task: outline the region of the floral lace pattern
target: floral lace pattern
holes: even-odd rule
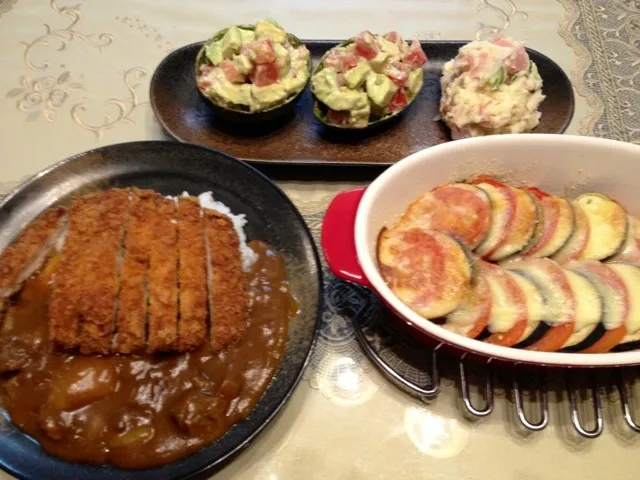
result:
[[[580,94],[587,98],[590,108],[589,115],[581,122],[581,134],[613,139],[640,144],[640,117],[637,112],[640,101],[640,1],[626,0],[613,2],[602,0],[560,0],[566,11],[566,18],[560,28],[560,33],[568,44],[573,48],[577,56],[577,66],[572,75],[573,84]]]

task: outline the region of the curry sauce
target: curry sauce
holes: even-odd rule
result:
[[[2,401],[14,424],[36,439],[46,451],[68,461],[115,465],[122,468],[145,468],[167,463],[194,452],[217,439],[236,423],[248,416],[267,387],[280,363],[285,347],[289,319],[297,313],[298,305],[289,290],[282,259],[275,249],[260,240],[249,244],[259,258],[247,274],[249,289],[249,327],[240,341],[216,353],[208,342],[192,352],[159,354],[88,356],[58,352],[49,339],[47,310],[58,257],[52,258],[40,272],[27,281],[19,294],[10,302],[0,332],[0,371],[4,372],[0,382]]]

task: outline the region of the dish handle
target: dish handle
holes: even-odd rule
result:
[[[354,230],[356,214],[362,197],[365,193],[366,187],[339,193],[331,202],[324,217],[321,234],[321,243],[326,260],[333,274],[342,279],[367,287],[371,286],[358,261],[355,243]]]

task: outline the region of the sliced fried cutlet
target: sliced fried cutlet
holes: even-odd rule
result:
[[[177,346],[178,321],[178,253],[177,246],[178,236],[176,203],[156,193],[152,198],[154,205],[153,217],[148,220],[153,223],[153,236],[150,243],[150,252],[148,276],[148,294],[149,298],[148,313],[148,336],[147,347],[150,352],[158,352],[175,350]]]
[[[146,330],[148,295],[146,282],[147,278],[151,243],[156,229],[153,224],[155,203],[153,197],[157,194],[150,190],[143,190],[133,189],[126,227],[124,256],[119,275],[120,283],[116,328],[112,351],[117,353],[126,354],[142,351],[146,345]]]
[[[200,205],[198,199],[193,197],[179,197],[178,206],[179,295],[178,350],[183,351],[193,350],[204,342],[207,334],[207,273],[204,228]]]
[[[128,207],[130,190],[112,189],[98,194],[85,213],[85,221],[93,225],[93,236],[80,251],[80,260],[84,263],[80,277],[82,291],[79,302],[81,320],[78,341],[81,352],[85,354],[109,354],[115,325],[115,313],[117,293],[119,288],[118,271],[126,218]]]
[[[25,228],[11,245],[4,250],[0,256],[0,306],[4,303],[5,299],[20,289],[22,285],[33,273],[39,269],[50,254],[55,248],[57,243],[63,236],[66,231],[66,209],[62,207],[53,207],[47,210]]]
[[[101,225],[99,208],[103,195],[99,193],[74,198],[69,209],[68,222],[68,230],[53,283],[51,296],[49,304],[49,323],[50,337],[57,346],[66,349],[75,349],[78,345],[78,336],[81,314],[81,300],[85,294],[84,287],[84,273],[87,268],[85,251],[91,243],[96,241],[96,235]]]
[[[209,287],[210,333],[212,348],[217,351],[242,338],[247,328],[248,313],[247,296],[248,286],[246,277],[242,269],[242,260],[239,247],[239,240],[230,218],[226,216],[210,210],[204,210],[205,232],[209,262]]]

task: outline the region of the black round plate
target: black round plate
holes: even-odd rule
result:
[[[93,480],[127,480],[187,479],[210,473],[249,444],[285,404],[301,378],[317,333],[322,294],[321,268],[317,250],[307,226],[296,208],[280,189],[255,169],[227,155],[201,147],[171,142],[134,142],[104,147],[77,155],[61,162],[35,176],[10,194],[0,204],[0,249],[6,247],[23,227],[48,207],[73,195],[106,188],[132,186],[153,189],[165,195],[176,195],[188,190],[191,195],[213,190],[214,197],[229,206],[234,213],[245,213],[248,221],[246,232],[249,239],[263,239],[277,248],[285,258],[287,273],[294,293],[300,304],[301,313],[290,322],[287,344],[281,364],[269,386],[249,417],[233,427],[220,439],[192,455],[167,465],[145,470],[123,470],[108,466],[99,467],[66,462],[47,454],[36,442],[9,423],[0,427],[0,466],[13,475],[28,480],[89,478]]]

